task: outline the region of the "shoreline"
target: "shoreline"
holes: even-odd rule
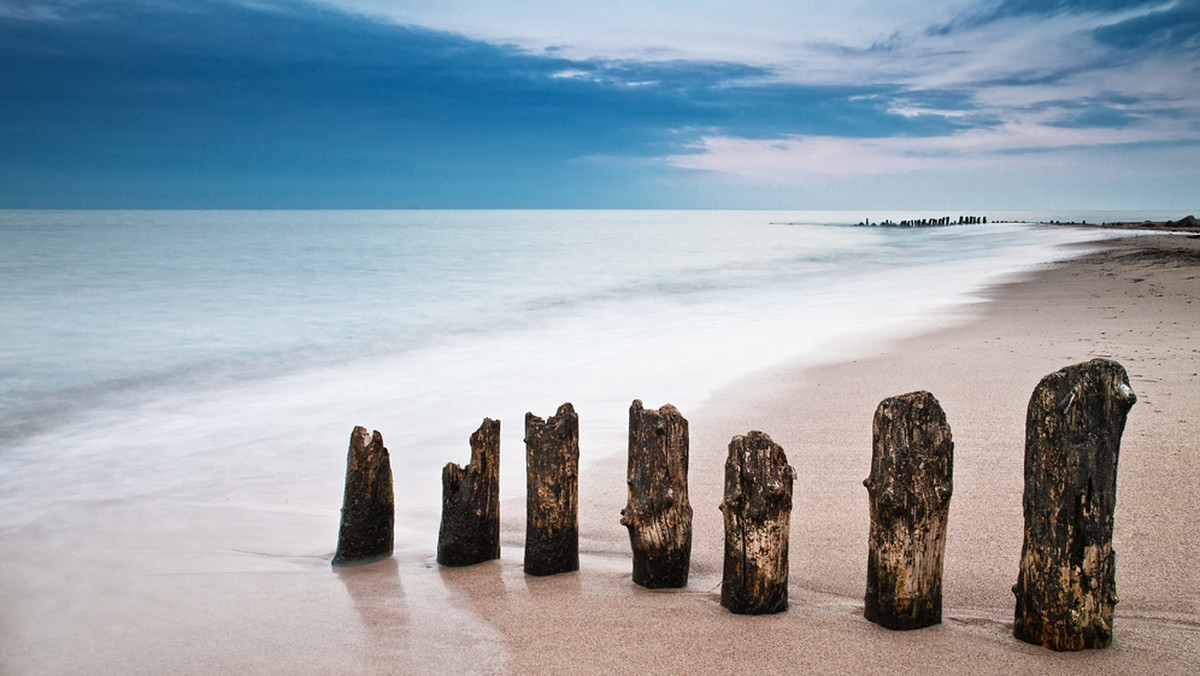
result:
[[[385,673],[858,672],[873,670],[1027,673],[1190,673],[1200,666],[1200,572],[1197,568],[1200,479],[1200,311],[1200,239],[1149,235],[1087,244],[1100,250],[990,287],[966,313],[956,308],[920,333],[856,345],[858,357],[822,365],[786,364],[755,373],[722,389],[697,409],[681,411],[691,425],[690,499],[695,515],[690,585],[682,590],[649,591],[631,584],[628,537],[617,521],[626,499],[624,453],[588,465],[580,481],[580,573],[528,578],[521,569],[524,526],[523,498],[502,503],[502,560],[459,569],[439,568],[430,549],[399,551],[385,562],[330,570],[336,528],[324,511],[302,506],[242,521],[247,504],[196,503],[162,497],[60,508],[32,530],[0,533],[7,564],[0,572],[0,596],[7,601],[0,634],[0,671],[7,673],[225,673]],[[1044,374],[1095,356],[1111,357],[1125,365],[1138,398],[1123,436],[1114,536],[1118,594],[1113,645],[1104,650],[1057,654],[1012,638],[1013,594],[1020,551],[1024,409],[1034,386]],[[918,389],[931,390],[946,411],[955,441],[955,471],[945,563],[943,624],[910,632],[888,632],[862,618],[869,504],[861,481],[869,474],[873,409],[882,398]],[[762,429],[783,446],[797,473],[791,531],[790,609],[776,616],[736,617],[719,606],[723,533],[719,510],[726,448],[731,436]],[[85,530],[89,548],[69,549]],[[180,549],[180,538],[198,543],[192,550]]]
[[[1200,226],[1193,215],[1188,215],[1177,220],[1155,221],[1148,219],[1137,221],[1121,221],[1094,223],[1067,221],[1055,221],[1040,223],[1044,225],[1063,226],[1096,229],[1111,229],[1150,232],[1200,233]]]
[[[917,671],[936,663],[955,672],[1003,673],[1130,672],[1189,673],[1200,665],[1200,649],[1192,638],[1200,624],[1200,574],[1176,563],[1200,556],[1190,525],[1200,522],[1200,508],[1190,503],[1200,483],[1189,441],[1200,437],[1198,388],[1200,313],[1186,310],[1200,301],[1200,243],[1190,237],[1146,235],[1088,244],[1099,250],[989,288],[968,318],[955,317],[949,327],[902,338],[845,363],[768,369],[724,388],[697,410],[683,412],[692,425],[690,496],[695,515],[691,581],[685,591],[651,592],[631,585],[625,530],[614,525],[623,505],[624,457],[592,467],[581,486],[582,572],[554,580],[522,579],[518,556],[477,570],[441,571],[465,590],[474,610],[505,634],[513,672],[551,672],[593,663],[596,671],[686,670],[719,672],[765,670],[859,671],[870,667]],[[1098,356],[1116,359],[1126,367],[1140,401],[1131,413],[1123,439],[1114,540],[1118,594],[1113,645],[1104,650],[1059,654],[1012,638],[1013,596],[1021,545],[1025,405],[1039,379],[1054,370]],[[861,618],[869,521],[866,491],[860,484],[870,470],[871,418],[880,399],[918,389],[931,390],[946,410],[955,440],[955,478],[944,574],[944,623],[914,632],[888,632]],[[791,608],[777,617],[735,617],[719,606],[722,546],[720,502],[724,453],[730,437],[760,428],[783,446],[797,472],[791,530]],[[506,589],[559,598],[561,605],[471,592],[498,574]],[[519,537],[509,537],[506,549],[520,548]]]

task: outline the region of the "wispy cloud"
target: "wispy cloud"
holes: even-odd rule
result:
[[[1096,29],[1094,35],[1099,41],[1112,46],[1129,49],[1146,49],[1170,53],[1194,53],[1200,50],[1200,3],[1193,0],[1182,0],[1157,6],[1154,11],[1134,16]]]
[[[968,27],[1014,19],[1041,19],[1064,16],[1075,17],[1106,17],[1119,22],[1150,13],[1156,13],[1180,4],[1180,0],[1005,0],[994,6],[985,4],[963,13],[941,30]],[[1182,0],[1184,4],[1190,0]]]
[[[971,0],[892,0],[882,3],[871,0],[845,0],[836,4],[814,0],[749,0],[735,4],[722,0],[660,0],[649,3],[638,0],[613,0],[591,3],[565,3],[558,0],[526,0],[520,3],[488,2],[477,0],[415,0],[398,4],[387,0],[319,0],[321,4],[403,24],[421,25],[499,44],[510,44],[537,53],[552,47],[557,55],[575,59],[733,61],[757,65],[777,64],[788,59],[797,45],[817,41],[866,47],[900,28],[915,29],[952,17],[957,10],[970,5]]]
[[[824,180],[831,176],[895,175],[929,170],[935,162],[940,170],[965,170],[995,167],[1016,157],[1033,153],[1050,153],[1063,149],[1098,148],[1180,142],[1179,130],[1171,128],[1107,128],[1095,127],[1065,128],[1032,122],[1013,122],[992,128],[968,130],[945,136],[917,138],[909,137],[868,138],[824,136],[795,136],[776,139],[751,139],[717,136],[704,136],[692,148],[695,152],[673,155],[667,159],[672,166],[727,174],[745,181],[779,184],[811,182],[814,178]],[[1190,139],[1190,143],[1200,143],[1200,133]]]
[[[1192,145],[1200,141],[1200,73],[1192,52],[1197,39],[1195,2],[1010,2],[967,10],[951,22],[917,34],[891,36],[886,49],[844,50],[842,72],[833,77],[846,78],[846,63],[864,80],[890,81],[889,113],[946,120],[945,131],[916,138],[904,132],[873,139],[870,134],[743,136],[726,134],[704,136],[686,152],[669,156],[670,165],[722,175],[744,182],[800,185],[828,182],[830,176],[870,176],[927,173],[935,162],[939,170],[985,171],[1016,162],[1040,162],[1058,152],[1085,150],[1114,161],[1130,149]]]

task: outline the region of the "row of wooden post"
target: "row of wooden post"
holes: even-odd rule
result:
[[[1113,606],[1116,602],[1112,535],[1117,456],[1126,416],[1136,399],[1123,366],[1097,358],[1048,375],[1036,386],[1027,410],[1024,497],[1025,539],[1016,586],[1015,637],[1060,651],[1105,647],[1111,642]],[[922,391],[883,400],[873,420],[873,452],[870,476],[863,482],[871,499],[865,618],[890,629],[916,629],[941,622],[943,557],[952,484],[953,442],[945,414],[932,394]],[[725,544],[721,605],[740,615],[784,612],[788,604],[788,544],[794,473],[782,448],[761,431],[732,439],[726,462],[723,501]],[[629,412],[628,503],[619,522],[628,529],[633,555],[633,582],[649,588],[686,587],[690,562],[692,509],[688,499],[688,423],[671,404],[651,411],[635,400]],[[548,419],[526,415],[527,513],[524,571],[531,575],[550,575],[578,570],[578,416],[569,402]],[[450,462],[443,471],[443,509],[437,549],[438,564],[460,567],[499,558],[499,422],[487,418],[471,438],[472,460],[465,468]],[[394,503],[390,466],[381,435],[357,426],[351,437],[339,541],[333,564],[369,561],[391,555],[393,544]]]

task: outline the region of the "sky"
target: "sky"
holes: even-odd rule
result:
[[[1197,209],[1200,196],[1200,0],[970,0],[715,1],[255,0],[0,0],[0,208],[713,208],[828,209]]]

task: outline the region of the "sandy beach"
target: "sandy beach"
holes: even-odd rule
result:
[[[695,528],[690,584],[681,591],[647,591],[631,584],[628,537],[617,521],[626,501],[623,456],[584,468],[580,489],[581,571],[533,579],[522,572],[523,500],[504,500],[501,560],[458,570],[437,567],[432,548],[399,552],[382,563],[330,570],[337,516],[308,506],[243,520],[236,501],[219,498],[201,505],[158,498],[119,504],[68,505],[0,535],[5,564],[0,572],[0,673],[866,673],[1195,673],[1200,665],[1200,396],[1200,239],[1183,235],[1148,235],[1091,246],[1104,249],[987,290],[986,300],[936,319],[927,332],[890,341],[863,340],[826,366],[780,365],[725,387],[699,410],[683,411],[691,426],[690,494]],[[1118,592],[1113,645],[1103,650],[1059,654],[1012,638],[1013,596],[1022,536],[1021,504],[1025,406],[1041,376],[1095,356],[1123,363],[1139,400],[1129,415],[1120,458],[1114,540]],[[945,564],[943,624],[926,629],[893,633],[862,618],[868,531],[867,494],[861,483],[870,471],[872,413],[882,398],[923,388],[936,395],[946,412],[955,441],[954,486]],[[797,474],[791,532],[790,609],[776,616],[733,616],[719,605],[722,531],[719,509],[725,452],[731,436],[761,429],[783,446]]]
[[[522,579],[517,560],[440,574],[503,637],[511,652],[508,668],[517,673],[543,672],[860,673],[865,670],[967,673],[1192,673],[1200,663],[1200,571],[1192,563],[1200,553],[1200,510],[1193,498],[1199,488],[1200,341],[1200,240],[1173,235],[1115,241],[1109,249],[991,290],[987,302],[949,320],[957,326],[864,350],[852,360],[823,367],[769,370],[738,383],[689,416],[692,432],[691,494],[696,528],[691,581],[685,592],[651,592],[631,587],[622,535],[614,526],[624,495],[602,487],[621,486],[623,463],[612,462],[585,476],[584,532],[590,534],[583,573],[550,580]],[[1118,559],[1115,640],[1106,650],[1059,654],[1012,638],[1013,595],[1022,537],[1024,415],[1029,396],[1042,375],[1092,357],[1107,357],[1125,364],[1139,400],[1128,419],[1120,460],[1114,544]],[[934,392],[946,411],[955,439],[955,480],[944,574],[944,622],[935,628],[891,633],[862,619],[868,522],[867,495],[860,482],[870,473],[871,417],[884,397],[919,389]],[[791,533],[790,609],[781,615],[751,618],[730,615],[719,606],[722,531],[719,511],[723,461],[729,438],[752,429],[763,429],[785,448],[797,474]]]

